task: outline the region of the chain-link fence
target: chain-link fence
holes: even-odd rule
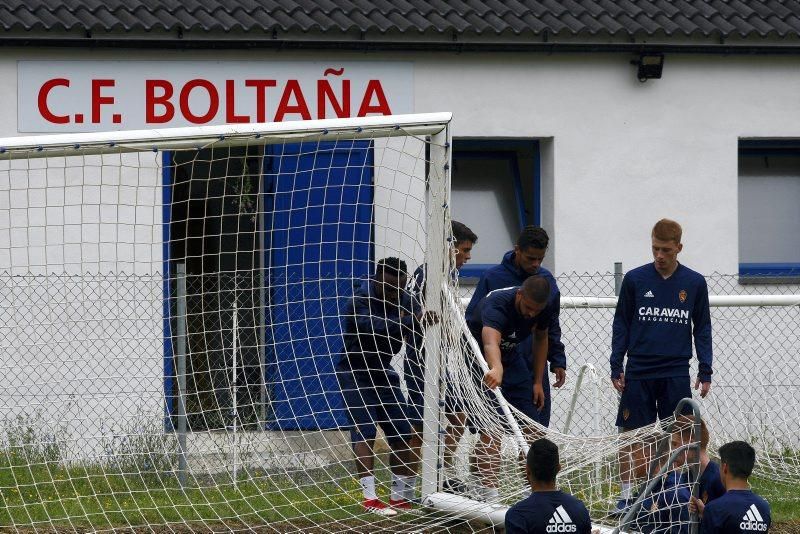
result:
[[[712,447],[733,439],[743,439],[755,443],[761,450],[770,451],[772,456],[761,458],[768,469],[773,462],[777,475],[786,476],[786,469],[800,471],[800,350],[800,287],[786,284],[742,284],[739,276],[715,273],[707,277],[710,295],[798,295],[793,305],[775,306],[712,306],[714,369],[712,392],[705,400],[695,395],[712,432]],[[562,307],[560,319],[568,364],[568,381],[562,389],[554,390],[551,427],[577,435],[609,434],[614,432],[619,397],[610,382],[610,364],[611,338],[614,310],[612,301],[609,307]],[[571,274],[557,276],[562,296],[614,296],[615,273]],[[471,295],[472,286],[461,286],[461,297],[466,300]],[[698,362],[694,359],[691,365],[691,376],[696,377]]]
[[[4,375],[0,398],[0,413],[7,424],[20,426],[20,418],[47,435],[57,438],[68,458],[101,458],[114,440],[142,429],[172,428],[170,418],[176,393],[173,362],[174,326],[165,316],[174,318],[173,299],[163,299],[165,288],[174,297],[174,284],[165,284],[161,276],[112,275],[0,276],[0,362]],[[714,381],[711,395],[700,403],[717,445],[730,437],[748,439],[796,464],[800,437],[800,306],[712,307],[714,350]],[[245,432],[265,427],[255,423],[269,419],[271,392],[279,373],[264,381],[275,340],[257,326],[270,317],[260,311],[264,297],[259,276],[212,275],[187,277],[187,409],[190,431],[222,430],[236,424]],[[563,308],[560,318],[568,362],[568,382],[553,393],[552,428],[578,435],[613,433],[618,398],[608,379],[613,308]],[[799,294],[796,286],[740,284],[738,276],[715,274],[707,277],[711,295],[754,295]],[[563,295],[614,296],[614,273],[560,275],[558,281]],[[236,311],[237,361],[232,361],[234,302]],[[346,301],[346,285],[339,284],[335,299]],[[576,388],[582,368],[584,375],[580,389]],[[462,296],[469,296],[469,286],[462,286]],[[315,328],[307,318],[305,329]],[[323,341],[333,347],[330,335]]]

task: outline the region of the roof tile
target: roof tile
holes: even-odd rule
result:
[[[337,37],[344,31],[411,33],[466,33],[500,35],[581,34],[627,35],[633,38],[644,38],[658,34],[679,39],[691,35],[739,36],[755,40],[773,36],[800,38],[800,0],[227,0],[223,3],[216,0],[5,0],[0,8],[0,29],[41,30],[43,38],[50,29],[78,29],[113,33],[140,32],[181,27],[187,30],[221,36],[234,29],[257,36],[276,28],[286,32],[302,33],[314,30]]]

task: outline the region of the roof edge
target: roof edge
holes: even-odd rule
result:
[[[789,44],[767,43],[753,44],[741,42],[735,44],[723,43],[615,42],[534,42],[484,41],[476,42],[458,41],[454,42],[406,41],[303,40],[279,39],[248,39],[158,38],[137,39],[129,37],[122,39],[110,37],[104,38],[57,37],[51,38],[11,37],[0,37],[0,46],[9,47],[129,48],[148,50],[155,49],[273,49],[296,50],[335,50],[369,52],[387,51],[450,52],[461,53],[468,52],[567,53],[628,53],[659,52],[677,54],[760,55],[800,55],[800,40]]]

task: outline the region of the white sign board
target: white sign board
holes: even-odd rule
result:
[[[18,66],[18,132],[80,132],[119,129],[139,129],[234,123],[267,122],[413,113],[413,67],[407,62],[201,61],[19,61]]]

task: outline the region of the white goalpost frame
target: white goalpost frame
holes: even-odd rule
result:
[[[197,150],[210,146],[217,148],[241,146],[253,143],[264,144],[325,141],[341,134],[351,140],[399,137],[430,136],[430,170],[427,177],[427,221],[428,227],[426,259],[433,268],[428,271],[427,308],[433,310],[442,310],[442,292],[434,290],[443,286],[445,272],[449,267],[449,252],[442,249],[448,231],[445,226],[449,210],[451,151],[450,112],[414,114],[272,123],[260,123],[68,134],[42,135],[11,137],[0,140],[0,158],[5,160],[79,157],[108,154],[157,152],[171,150]],[[439,455],[442,450],[438,375],[441,337],[436,326],[428,330],[425,343],[430,360],[426,368],[425,421],[425,438],[423,448],[422,486],[423,496],[436,490]],[[238,426],[237,407],[238,341],[238,319],[237,304],[233,302],[232,364],[232,394],[234,406],[232,436],[233,459],[232,478],[237,479],[239,464],[236,449]],[[180,385],[179,410],[183,407],[185,385]],[[185,273],[179,273],[180,282],[185,285]],[[264,332],[259,329],[260,344],[264,342]],[[181,347],[186,338],[182,334],[178,342]],[[261,293],[259,299],[263,306],[264,297]],[[263,283],[258,292],[263,293]]]
[[[441,250],[441,243],[445,243],[446,235],[445,222],[449,208],[451,156],[451,130],[447,127],[432,135],[429,147],[429,159],[426,183],[426,213],[428,234],[425,258],[427,262],[425,277],[425,308],[443,316],[442,288],[445,274],[450,268],[450,252]],[[443,447],[442,439],[441,380],[441,363],[443,359],[441,337],[441,325],[437,324],[427,330],[424,343],[425,348],[423,432],[420,473],[422,499],[439,489],[438,471]]]
[[[27,158],[42,157],[69,156],[71,151],[81,155],[103,154],[112,146],[118,153],[160,150],[202,148],[206,144],[213,143],[214,147],[238,146],[254,138],[265,144],[275,144],[294,141],[324,141],[329,134],[346,133],[350,139],[368,139],[373,137],[374,130],[380,129],[384,137],[415,135],[432,135],[442,130],[452,120],[452,113],[435,113],[395,115],[389,120],[382,116],[373,116],[343,119],[329,119],[271,123],[260,123],[106,132],[11,137],[0,140],[0,156],[13,158],[16,152],[24,152]],[[62,149],[62,153],[54,152]]]

